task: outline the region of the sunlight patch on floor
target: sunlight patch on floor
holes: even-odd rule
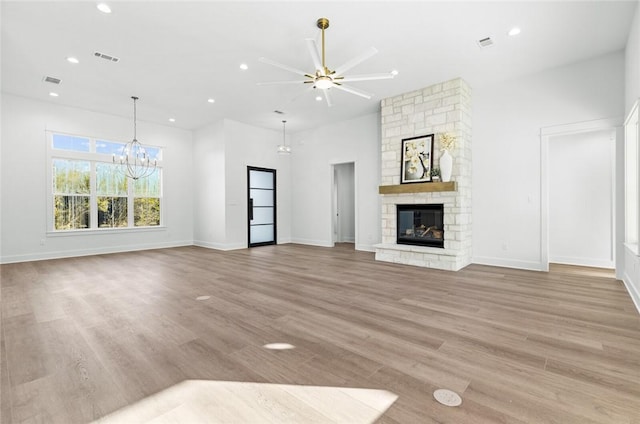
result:
[[[184,423],[197,422],[220,423],[332,423],[373,424],[399,397],[393,393],[385,390],[258,383],[197,380],[187,380],[112,413],[94,422],[102,424],[123,423]]]

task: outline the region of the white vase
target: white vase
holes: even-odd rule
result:
[[[444,152],[441,156],[439,162],[442,182],[447,182],[451,181],[452,169],[453,159],[451,155],[448,150],[444,150]]]

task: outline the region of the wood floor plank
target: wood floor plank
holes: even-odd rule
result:
[[[128,417],[138,422],[204,421],[218,413],[220,418],[258,417],[262,423],[306,416],[311,420],[352,424],[357,410],[372,412],[366,404],[368,392],[344,396],[330,390],[371,389],[392,392],[398,397],[376,422],[392,424],[405,423],[629,423],[640,424],[640,318],[622,284],[608,270],[554,265],[548,273],[472,265],[456,273],[374,261],[373,253],[354,251],[351,244],[327,248],[291,244],[225,252],[189,246],[176,248],[0,265],[0,361],[1,419],[3,423],[41,422],[82,423],[102,418]],[[464,398],[461,407],[449,408],[434,401],[433,390],[445,387],[456,391]],[[315,408],[312,401],[322,394],[326,402],[339,404],[341,409],[329,412]],[[262,347],[268,343],[290,343],[294,349],[275,351]],[[205,391],[194,393],[195,382],[211,383]],[[257,385],[266,383],[287,385],[292,390]],[[295,388],[319,387],[300,393]],[[245,411],[255,406],[254,416]],[[177,391],[177,398],[165,398]]]

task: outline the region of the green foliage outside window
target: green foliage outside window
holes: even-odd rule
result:
[[[90,163],[86,161],[67,160],[55,159],[53,163],[54,221],[54,226],[56,230],[60,230],[81,229],[90,227],[89,196],[87,196],[90,192]]]

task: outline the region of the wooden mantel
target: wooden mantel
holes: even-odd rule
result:
[[[449,182],[437,182],[415,183],[396,185],[379,186],[379,194],[399,194],[410,193],[433,192],[457,191],[457,185],[455,181]]]

